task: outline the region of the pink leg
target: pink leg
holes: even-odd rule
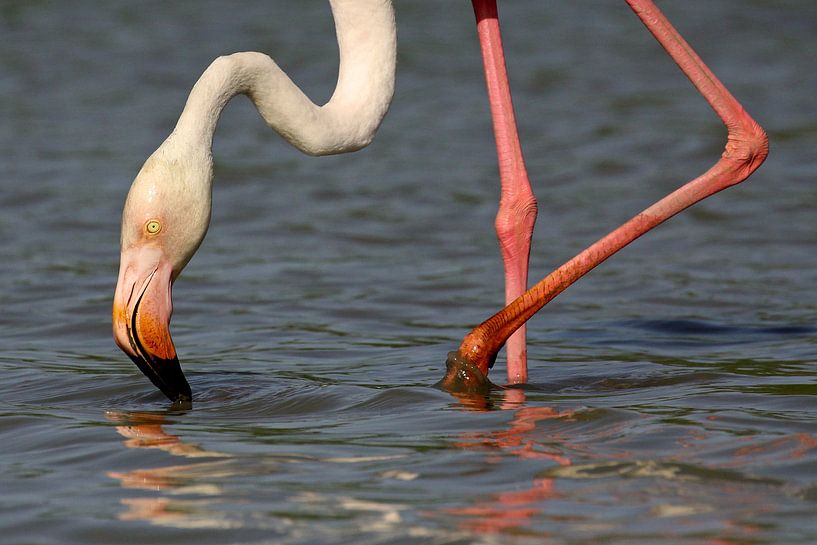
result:
[[[510,90],[506,69],[495,0],[472,0],[476,18],[478,34],[482,53],[497,150],[501,183],[501,198],[495,224],[504,264],[506,285],[505,289],[506,305],[518,298],[527,288],[528,267],[531,238],[537,213],[537,204],[529,183],[518,136]],[[526,332],[524,324],[515,331],[506,343],[508,381],[515,384],[527,382]]]
[[[657,202],[565,263],[504,309],[481,324],[465,337],[457,353],[452,353],[449,359],[449,373],[440,384],[454,388],[463,384],[472,386],[480,381],[479,372],[487,376],[489,365],[507,338],[519,327],[547,303],[589,271],[629,243],[674,215],[704,198],[744,180],[759,167],[768,154],[768,142],[765,132],[746,112],[673,27],[651,0],[626,0],[637,15],[675,61],[723,121],[728,131],[725,150],[718,162],[706,172]]]

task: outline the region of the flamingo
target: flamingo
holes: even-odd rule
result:
[[[179,363],[169,331],[172,284],[202,242],[209,224],[211,207],[213,134],[224,106],[238,94],[248,95],[268,125],[298,149],[313,156],[357,151],[370,143],[389,106],[393,95],[396,58],[396,31],[393,9],[390,0],[329,0],[335,21],[340,58],[337,85],[331,98],[324,106],[315,105],[268,56],[253,51],[216,58],[195,83],[173,132],[146,161],[129,189],[122,216],[120,268],[112,310],[114,339],[119,346],[169,399],[182,402],[191,401],[191,390]]]
[[[132,184],[123,210],[120,267],[113,307],[114,340],[152,381],[172,401],[190,401],[191,392],[178,361],[169,330],[172,284],[199,246],[209,225],[212,179],[212,137],[221,112],[228,101],[239,93],[249,96],[268,125],[305,154],[318,155],[351,152],[370,143],[393,96],[396,37],[393,9],[389,0],[330,0],[340,52],[340,67],[336,90],[328,103],[320,107],[311,102],[268,56],[248,51],[216,59],[195,84],[174,131],[148,159]],[[524,323],[555,296],[626,244],[702,198],[742,181],[762,163],[769,149],[764,131],[748,115],[672,27],[651,0],[626,0],[727,125],[728,135],[725,154],[714,167],[598,241],[524,293],[526,287],[530,240],[536,216],[536,204],[524,167],[505,68],[495,0],[472,0],[482,52],[497,148],[502,191],[496,225],[506,269],[506,307],[467,335],[457,352],[449,354],[447,375],[440,384],[449,389],[483,388],[498,351],[516,331],[521,331],[509,344],[508,382],[527,381]]]
[[[591,270],[631,242],[670,218],[708,196],[744,181],[761,165],[768,155],[768,138],[764,130],[743,108],[672,25],[652,0],[625,0],[629,6],[706,100],[727,128],[727,139],[722,156],[709,170],[672,192],[603,237],[560,266],[501,310],[480,324],[466,335],[457,351],[449,353],[446,374],[438,385],[448,390],[462,392],[480,392],[492,386],[487,376],[498,352],[515,331],[550,301]],[[488,21],[487,25],[495,27],[498,37],[498,23],[495,0],[473,0],[478,21]],[[500,101],[505,110],[512,112],[509,93],[502,98],[491,98],[492,109],[496,111],[495,101]],[[499,136],[500,131],[496,129],[498,152],[502,149]]]

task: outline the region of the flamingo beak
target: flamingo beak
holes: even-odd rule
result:
[[[172,312],[171,290],[172,282],[172,266],[162,257],[160,249],[146,247],[134,247],[122,251],[119,277],[113,304],[113,332],[116,343],[134,362],[145,375],[172,401],[189,402],[192,398],[190,387],[181,369],[169,331],[169,324]]]

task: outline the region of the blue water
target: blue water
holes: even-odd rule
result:
[[[772,138],[770,159],[749,181],[699,204],[624,250],[548,305],[529,325],[530,385],[462,399],[430,387],[443,375],[445,356],[471,327],[502,306],[502,273],[492,225],[498,193],[496,162],[470,3],[397,1],[400,49],[396,99],[372,147],[355,154],[317,159],[300,155],[269,130],[244,98],[229,104],[216,135],[214,215],[209,235],[174,288],[173,337],[195,396],[192,410],[174,410],[111,341],[110,308],[118,263],[119,214],[131,179],[172,127],[193,82],[214,57],[240,49],[271,54],[317,102],[331,95],[337,65],[331,16],[324,2],[260,2],[125,3],[5,1],[0,7],[0,448],[0,543],[292,543],[817,544],[817,192],[817,116],[814,105],[817,5],[807,0],[661,3],[661,7]],[[526,158],[540,206],[531,269],[537,279],[612,228],[712,164],[721,153],[725,132],[717,119],[623,3],[518,1],[501,4],[509,67]],[[501,383],[505,365],[501,354],[491,378]]]

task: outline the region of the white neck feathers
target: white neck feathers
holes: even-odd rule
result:
[[[388,108],[393,94],[396,57],[396,29],[390,0],[330,0],[335,23],[340,56],[339,73],[336,88],[329,102],[322,106],[315,105],[268,56],[255,52],[244,52],[217,58],[202,75],[194,86],[172,136],[176,144],[211,147],[213,135],[220,114],[229,100],[238,94],[245,94],[251,99],[267,124],[298,149],[310,155],[323,155],[355,151],[370,143]]]

